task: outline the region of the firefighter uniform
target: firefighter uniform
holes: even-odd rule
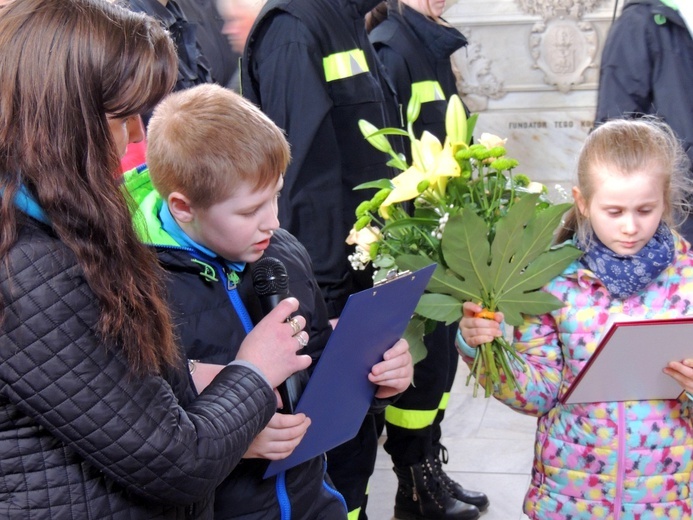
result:
[[[488,498],[482,493],[466,490],[449,478],[442,469],[442,463],[447,461],[447,452],[440,442],[442,422],[457,368],[458,356],[454,343],[455,327],[439,324],[435,331],[423,337],[428,353],[425,359],[415,365],[414,383],[395,404],[388,407],[385,413],[387,437],[384,447],[391,456],[399,482],[395,512],[412,511],[421,518],[474,519],[488,506]],[[458,92],[450,58],[452,53],[466,45],[467,41],[459,31],[442,23],[437,23],[404,4],[392,4],[388,10],[387,18],[371,31],[370,38],[395,88],[398,98],[407,102],[415,93],[421,103],[420,115],[413,125],[417,138],[426,130],[443,142],[445,138],[445,115],[449,98]]]

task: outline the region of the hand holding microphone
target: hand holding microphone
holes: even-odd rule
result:
[[[252,270],[253,286],[258,297],[264,314],[268,316],[290,296],[288,274],[284,265],[280,260],[272,257],[263,257],[253,265]],[[280,410],[284,413],[293,413],[301,391],[300,377],[297,373],[290,376],[281,384],[277,387],[282,400],[283,408]],[[305,325],[305,319],[299,316],[293,317],[288,314],[286,320],[291,329],[293,337],[301,349],[308,344],[308,334],[302,330]]]
[[[279,387],[281,383],[294,373],[310,366],[312,361],[309,355],[296,355],[301,347],[298,340],[293,334],[293,328],[286,318],[298,310],[298,301],[294,298],[289,298],[279,302],[278,306],[255,326],[242,343],[237,355],[236,359],[250,362],[260,370],[274,388]],[[295,317],[301,327],[305,326],[305,319],[301,316]],[[306,332],[301,332],[305,336]]]

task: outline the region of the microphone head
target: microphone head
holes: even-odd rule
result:
[[[263,257],[252,265],[252,279],[255,292],[259,297],[274,295],[288,295],[289,289],[289,280],[287,271],[285,266],[279,259],[272,257]]]

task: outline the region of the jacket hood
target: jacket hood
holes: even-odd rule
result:
[[[676,0],[666,3],[661,0],[631,0],[624,6],[624,10],[633,5],[641,4],[649,6],[653,15],[659,15],[663,16],[669,21],[685,28],[688,30],[686,25],[678,10],[675,9],[666,4],[670,3],[674,4],[678,1],[691,1],[689,0]]]
[[[183,248],[169,233],[164,230],[158,216],[164,201],[152,184],[149,170],[145,165],[123,173],[123,188],[134,201],[134,207],[132,213],[133,225],[140,241],[147,245]]]
[[[417,36],[437,59],[448,59],[454,52],[468,44],[468,42],[464,35],[457,29],[451,26],[442,25],[435,22],[416,10],[404,4],[400,4],[402,11],[399,11],[400,7],[391,6],[388,10],[388,16],[401,17]]]
[[[355,18],[363,18],[369,12],[377,5],[383,0],[327,0],[330,1],[334,1],[339,4],[349,12],[355,13]]]

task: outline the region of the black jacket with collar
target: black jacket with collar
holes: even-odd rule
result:
[[[238,349],[246,334],[243,324],[229,298],[224,266],[211,259],[201,259],[220,274],[212,281],[204,264],[200,264],[200,256],[183,249],[161,247],[157,249],[161,264],[168,273],[167,286],[178,334],[189,358],[216,364],[226,364],[234,360]],[[341,500],[325,481],[325,457],[317,457],[287,471],[282,490],[275,477],[262,480],[269,461],[258,459],[243,459],[218,489],[215,500],[215,518],[279,519],[281,500],[288,500],[291,504],[292,518],[343,518],[346,512]],[[331,330],[320,291],[310,272],[310,259],[305,250],[292,235],[281,229],[275,232],[265,256],[276,257],[284,263],[289,277],[289,292],[301,302],[298,313],[306,318],[306,329],[310,339],[305,351],[316,361],[329,337]],[[253,322],[257,323],[263,316],[259,300],[253,288],[250,266],[246,267],[236,288]],[[309,376],[305,372],[304,385]]]
[[[414,134],[418,137],[426,130],[436,136],[442,143],[445,138],[445,115],[448,101],[453,94],[458,94],[455,77],[453,73],[450,58],[455,51],[467,45],[467,40],[456,28],[439,24],[404,4],[399,4],[388,7],[388,17],[370,32],[369,38],[395,87],[399,100],[406,105],[412,94],[412,85],[427,82],[437,83],[442,95],[422,103],[419,117],[414,124]]]
[[[198,34],[199,27],[187,19],[184,12],[175,0],[168,0],[166,7],[157,0],[124,0],[126,5],[132,11],[146,14],[157,20],[169,33],[175,45],[178,59],[178,74],[174,91],[187,89],[196,85],[218,81],[213,77],[211,65],[203,54]],[[145,127],[148,123],[151,113],[142,115]]]
[[[682,141],[689,157],[693,161],[693,61],[693,38],[680,14],[658,0],[637,0],[626,3],[622,13],[610,29],[601,58],[597,110],[595,119],[597,123],[625,115],[654,114],[662,117],[671,127]]]
[[[26,217],[17,238],[0,270],[0,299],[3,311],[0,337],[0,517],[13,519],[115,519],[132,520],[212,518],[212,493],[240,459],[246,447],[271,419],[277,402],[271,389],[255,371],[243,366],[226,367],[202,395],[195,397],[184,364],[166,376],[134,377],[117,345],[104,341],[96,330],[100,308],[72,252],[48,227]]]
[[[360,202],[372,196],[371,192],[353,191],[354,187],[365,182],[393,176],[394,172],[386,164],[389,157],[371,146],[363,137],[358,126],[359,119],[365,119],[378,127],[399,126],[400,120],[393,92],[365,32],[364,16],[378,0],[270,0],[262,10],[250,34],[241,65],[242,94],[261,108],[277,125],[285,130],[292,150],[292,160],[286,172],[284,188],[279,203],[279,219],[283,227],[295,235],[308,250],[314,265],[315,274],[328,307],[329,317],[338,317],[349,294],[372,284],[370,276],[360,278],[351,268],[347,257],[352,249],[344,243],[355,220],[355,209]],[[328,80],[323,59],[351,51],[362,51],[368,70]]]

